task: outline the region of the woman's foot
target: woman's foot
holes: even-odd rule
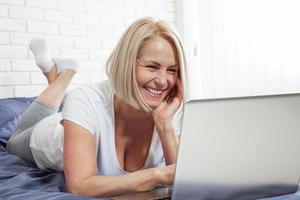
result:
[[[77,72],[79,64],[78,63],[75,59],[67,59],[57,58],[53,58],[54,63],[56,64],[57,74],[59,74],[63,71],[67,69],[74,70],[72,71]]]
[[[55,64],[52,59],[51,55],[51,51],[48,44],[46,40],[39,38],[34,38],[30,41],[30,45],[29,47],[33,54],[34,55],[37,66],[45,73],[49,72],[53,67]]]
[[[67,73],[75,74],[77,71],[79,66],[78,65],[77,61],[73,59],[67,59],[55,58],[52,60],[56,63],[55,64],[48,72],[44,72],[44,74],[48,81],[49,85],[55,80],[57,76],[59,76],[62,72],[67,71],[69,72]]]
[[[67,69],[73,70],[76,73],[78,69],[78,64],[76,60],[72,59],[68,59],[54,58],[52,59],[51,55],[51,51],[48,44],[46,40],[41,38],[33,38],[30,42],[30,49],[33,53],[37,66],[40,68],[47,79],[49,84],[50,85],[56,78],[61,72]]]

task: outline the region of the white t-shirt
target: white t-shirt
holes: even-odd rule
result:
[[[63,171],[63,126],[59,123],[61,119],[66,119],[83,127],[90,131],[96,137],[97,167],[97,175],[119,175],[128,173],[121,168],[117,158],[115,147],[115,123],[113,99],[114,95],[109,81],[104,81],[96,84],[79,87],[69,92],[66,97],[62,113],[58,113],[45,118],[37,124],[32,133],[30,143],[31,150],[38,167],[42,169],[50,169],[58,171]],[[157,131],[154,129],[152,140],[148,156],[142,169],[160,166],[165,164],[164,157],[159,137]],[[179,136],[181,123],[181,108],[174,116],[172,121],[177,135]]]

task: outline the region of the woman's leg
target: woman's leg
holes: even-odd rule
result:
[[[23,115],[14,133],[11,137],[8,142],[7,147],[8,152],[19,156],[29,162],[34,164],[34,160],[29,146],[30,142],[30,138],[33,130],[36,124],[43,119],[53,114],[57,113],[59,107],[61,103],[64,96],[66,90],[70,82],[75,74],[77,69],[77,65],[76,61],[69,59],[60,59],[58,63],[55,64],[50,67],[45,65],[45,63],[49,65],[52,61],[46,60],[49,59],[49,55],[45,56],[45,55],[50,53],[44,49],[49,49],[44,40],[40,40],[41,44],[34,40],[35,41],[34,45],[38,45],[38,48],[32,48],[32,43],[30,47],[33,52],[35,56],[37,65],[40,67],[48,81],[49,85],[37,98],[28,108]],[[58,67],[61,73],[57,74],[57,71]],[[38,62],[37,57],[39,60]],[[40,53],[41,52],[45,54]]]
[[[47,117],[56,113],[64,95],[66,89],[68,85],[75,73],[76,72],[72,70],[68,69],[63,71],[58,75],[54,81],[50,83],[50,84],[42,93],[28,108],[22,116],[14,133],[9,140],[7,146],[7,151],[20,157],[31,164],[36,165],[30,148],[30,143],[31,135],[34,129],[39,122]]]
[[[78,66],[77,62],[72,59],[63,59],[55,58],[53,59],[51,55],[51,51],[48,44],[46,40],[39,38],[33,38],[30,43],[30,48],[34,56],[37,65],[42,71],[48,80],[49,86],[37,97],[37,101],[40,103],[53,108],[58,108],[64,96],[66,90],[69,84],[77,70]]]
[[[65,69],[58,75],[42,93],[37,97],[37,101],[42,104],[55,109],[58,109],[61,103],[67,89],[72,79],[76,72],[73,70],[69,69]]]
[[[60,105],[64,96],[66,90],[72,78],[76,72],[70,69],[66,69],[59,74],[53,81],[48,81],[50,82],[49,86],[45,89],[27,109],[22,116],[21,120],[19,122],[14,135],[20,133],[29,128],[33,126],[46,117],[51,115],[57,113]],[[49,73],[44,73],[48,80],[49,78]]]
[[[47,79],[49,84],[48,86],[36,99],[37,103],[31,104],[24,114],[18,125],[16,132],[21,132],[26,129],[33,126],[42,119],[58,111],[60,105],[65,94],[66,90],[77,70],[78,66],[77,61],[70,59],[52,59],[51,55],[51,51],[49,47],[47,42],[43,39],[36,38],[32,40],[30,44],[30,48],[34,55],[36,62],[37,66],[41,69],[44,75]],[[43,112],[38,112],[36,104],[46,107],[48,109],[43,109]],[[57,69],[59,69],[59,73],[57,73]]]

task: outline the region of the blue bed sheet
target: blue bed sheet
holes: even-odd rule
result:
[[[28,200],[32,199],[45,200],[78,200],[97,199],[95,198],[74,195],[67,193],[65,181],[63,173],[44,171],[31,166],[20,158],[12,154],[8,154],[5,148],[8,140],[12,133],[15,129],[18,121],[26,109],[32,102],[35,98],[10,98],[6,99],[0,99],[0,200]]]
[[[52,172],[48,172],[44,171],[34,168],[29,165],[24,161],[18,157],[7,153],[7,152],[2,149],[0,152],[0,199],[10,200],[25,199],[55,200],[59,199],[64,200],[74,200],[95,199],[88,197],[76,196],[66,192],[65,182],[63,173]]]

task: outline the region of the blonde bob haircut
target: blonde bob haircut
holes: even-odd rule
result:
[[[130,105],[138,109],[142,109],[146,111],[150,111],[152,110],[145,102],[138,88],[136,80],[136,72],[135,72],[137,60],[144,45],[149,39],[159,36],[164,38],[174,46],[177,54],[180,69],[178,75],[182,82],[184,89],[185,87],[185,70],[186,63],[182,44],[178,34],[173,30],[163,21],[155,21],[153,18],[147,17],[138,20],[133,23],[129,27],[124,33],[108,59],[106,66],[106,72],[112,85],[115,96],[116,95]],[[183,96],[183,103],[185,98]]]

